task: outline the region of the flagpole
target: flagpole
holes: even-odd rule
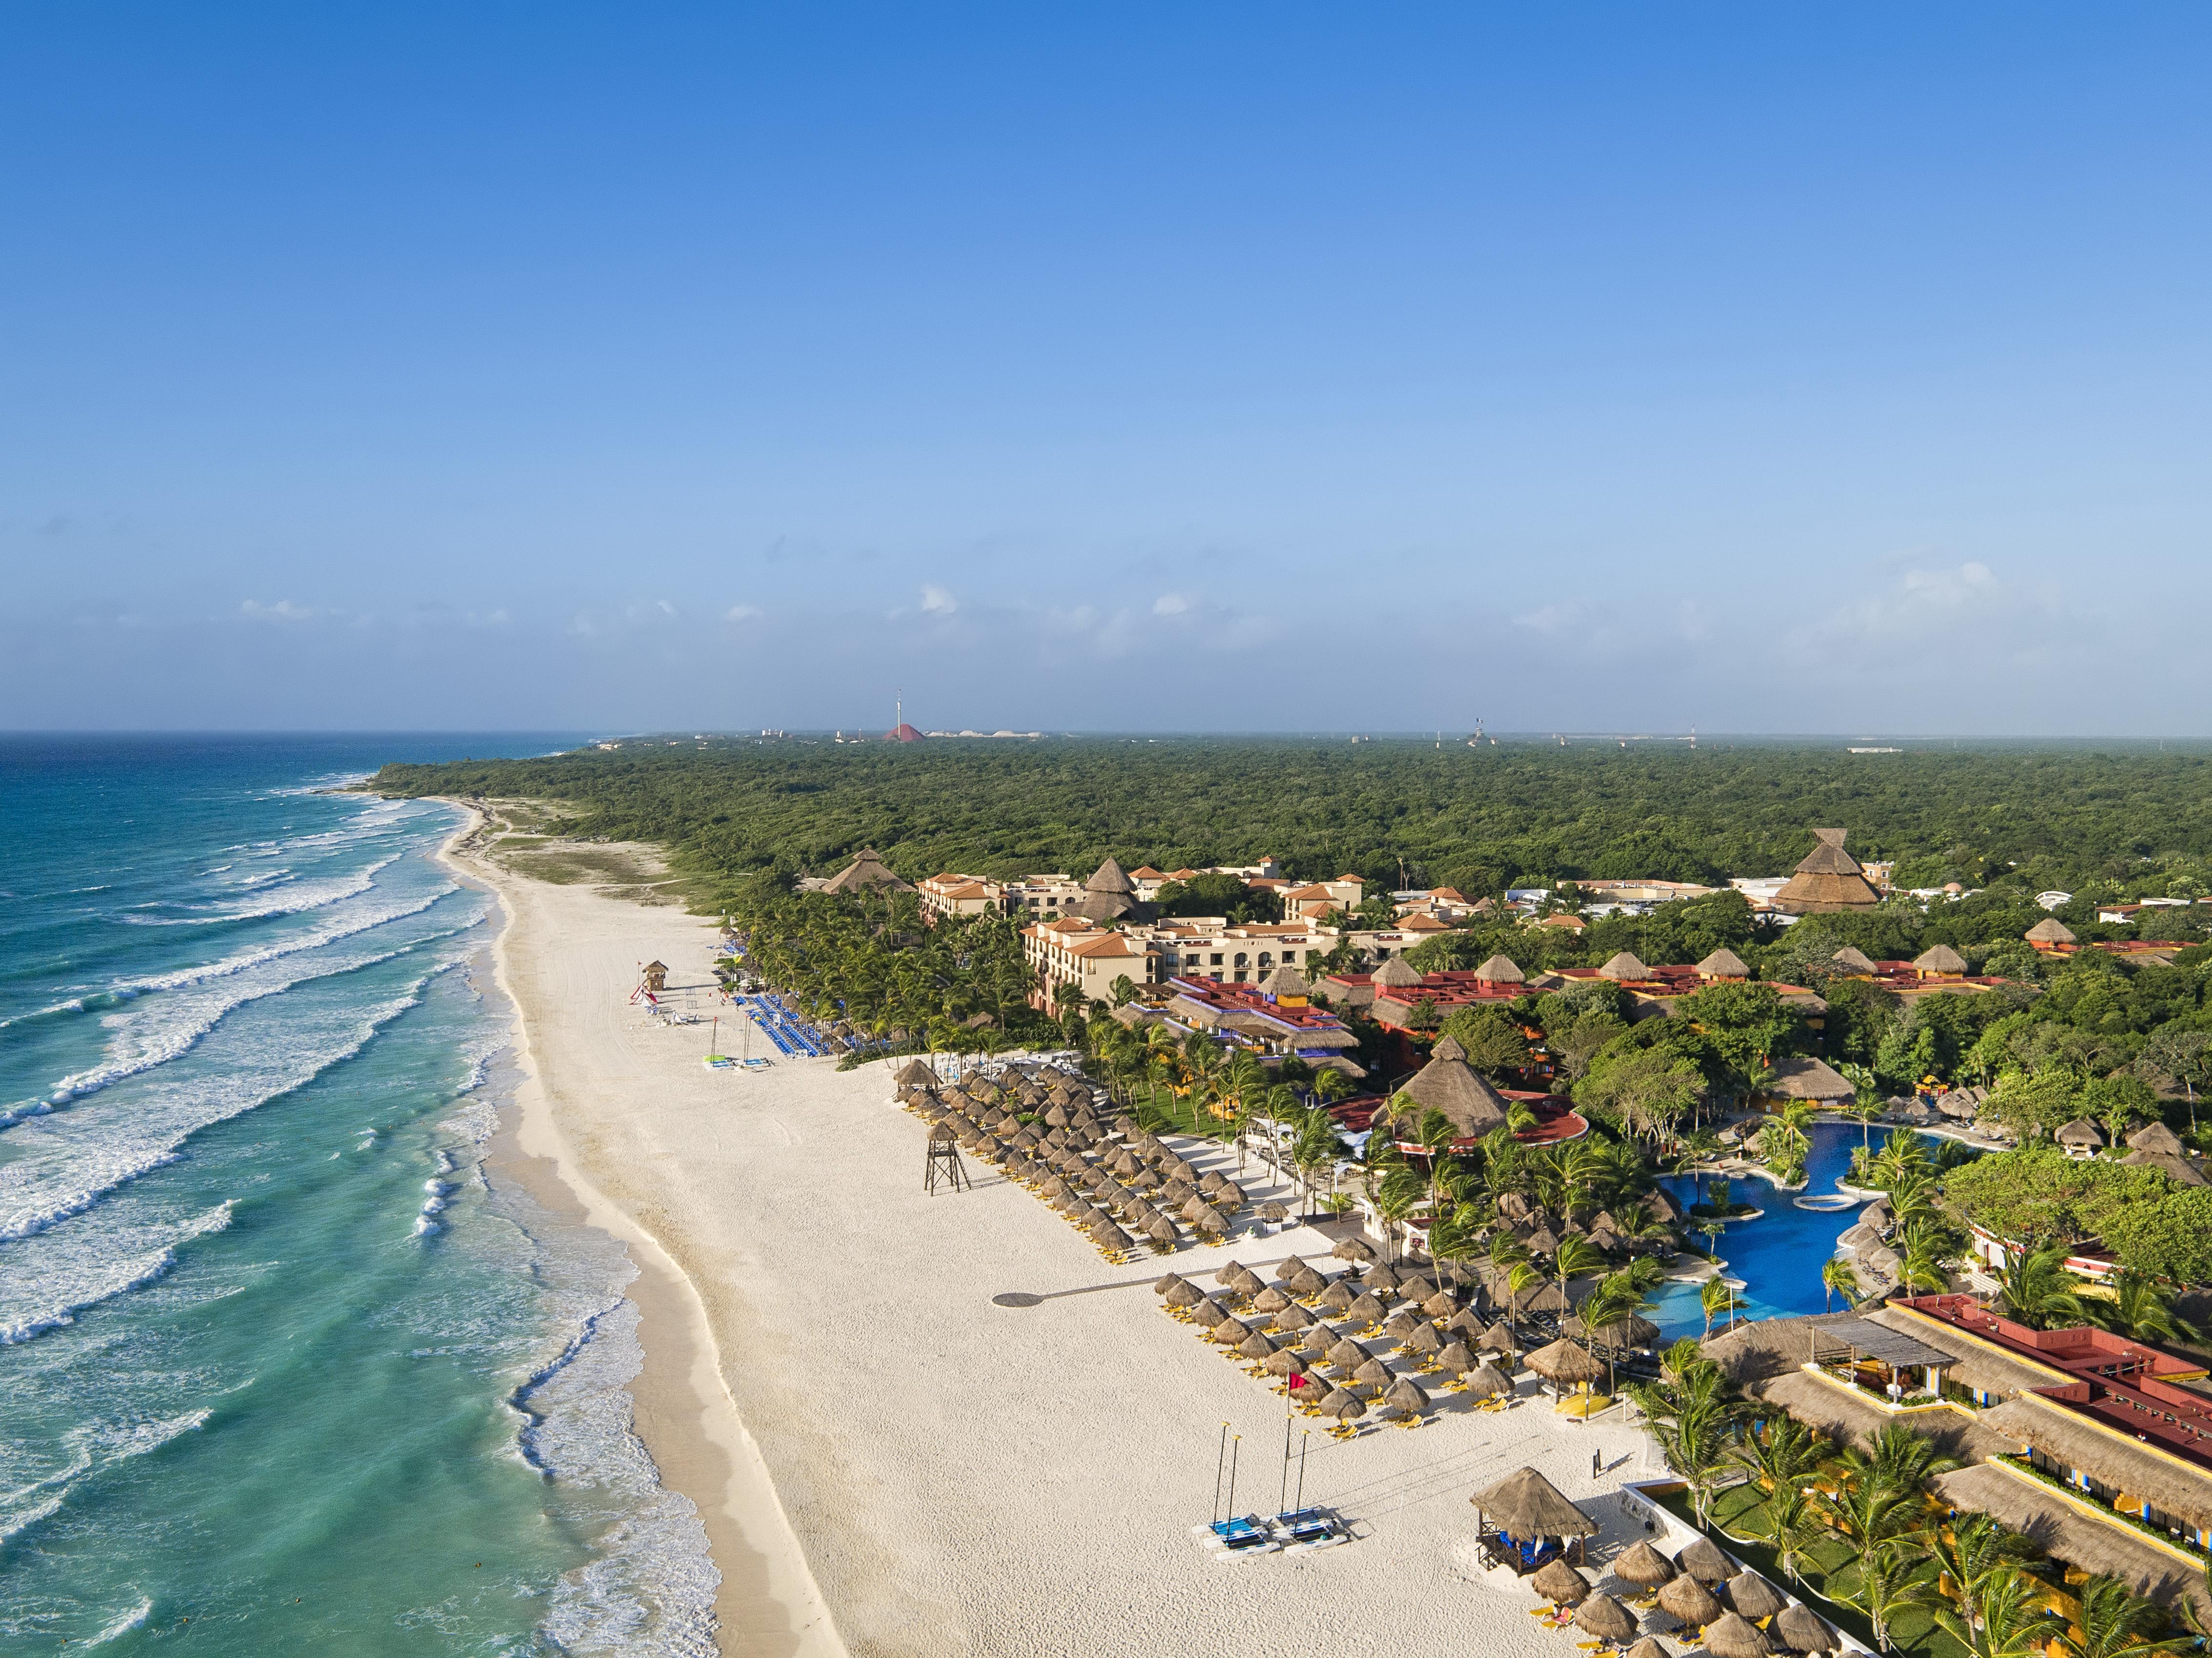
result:
[[[1310,1430],[1304,1430],[1301,1439],[1298,1459],[1297,1504],[1299,1509],[1303,1509],[1303,1485],[1307,1452],[1310,1437]]]
[[[1284,1512],[1283,1502],[1287,1494],[1289,1478],[1290,1451],[1292,1421],[1291,1413],[1286,1406],[1285,1448],[1282,1465],[1282,1478],[1279,1486],[1279,1514]]]
[[[1224,1463],[1225,1459],[1229,1424],[1225,1421],[1222,1424],[1220,1442],[1218,1448],[1217,1465],[1217,1482],[1212,1510],[1214,1522],[1218,1523]]]

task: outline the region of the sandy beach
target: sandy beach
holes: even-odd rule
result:
[[[1418,1430],[1377,1427],[1339,1443],[1300,1416],[1290,1436],[1312,1427],[1304,1494],[1352,1520],[1357,1540],[1327,1551],[1220,1561],[1191,1535],[1210,1516],[1222,1424],[1240,1436],[1237,1509],[1273,1511],[1282,1486],[1283,1401],[1162,1310],[1149,1284],[1159,1273],[1327,1254],[1330,1240],[1304,1229],[1115,1266],[1031,1193],[971,1160],[972,1191],[924,1195],[922,1123],[895,1105],[888,1069],[784,1058],[761,1073],[706,1070],[708,1026],[659,1027],[629,1003],[640,964],[658,957],[702,1013],[711,1008],[713,926],[677,908],[517,876],[460,846],[455,867],[496,889],[507,910],[499,972],[519,1011],[525,1081],[512,1142],[514,1168],[630,1243],[647,1362],[635,1388],[639,1430],[670,1485],[699,1503],[724,1579],[718,1606],[726,1654],[1267,1655],[1316,1639],[1348,1653],[1393,1653],[1482,1641],[1486,1650],[1578,1658],[1571,1634],[1536,1627],[1528,1589],[1477,1564],[1469,1494],[1528,1462],[1608,1524],[1591,1550],[1599,1563],[1644,1530],[1620,1516],[1618,1482],[1659,1472],[1619,1410],[1586,1426],[1554,1415],[1524,1375],[1514,1409],[1479,1414],[1456,1396]],[[994,1305],[1009,1290],[1045,1297],[1033,1307]],[[734,1053],[744,1038],[725,1019],[720,1047]]]

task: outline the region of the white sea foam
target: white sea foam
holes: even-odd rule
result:
[[[150,1613],[153,1606],[150,1598],[142,1598],[135,1606],[126,1609],[98,1633],[87,1638],[86,1645],[94,1646],[106,1643],[142,1626]]]
[[[0,1166],[0,1242],[26,1238],[89,1207],[115,1188],[173,1160],[184,1142],[200,1129],[243,1114],[292,1090],[361,1051],[383,1026],[419,1004],[425,985],[460,963],[458,956],[434,966],[399,995],[362,1013],[352,1010],[319,1008],[287,1027],[282,1041],[257,1054],[242,1056],[218,1072],[156,1085],[134,1096],[126,1112],[65,1112],[36,1120],[37,1139],[13,1161]]]
[[[360,896],[372,890],[375,874],[398,860],[398,853],[337,878],[318,884],[301,884],[288,871],[280,884],[280,890],[237,900],[227,900],[209,907],[212,916],[225,920],[263,919],[304,913]]]
[[[161,1246],[118,1257],[108,1255],[112,1242],[104,1236],[76,1237],[52,1234],[28,1257],[15,1256],[9,1274],[0,1281],[0,1346],[26,1342],[49,1330],[73,1324],[78,1313],[163,1278],[175,1264],[177,1248],[193,1239],[227,1230],[232,1218],[232,1203],[228,1200],[175,1226]]]
[[[447,882],[433,890],[428,896],[393,908],[381,908],[364,913],[328,918],[322,925],[264,946],[204,964],[125,982],[115,987],[118,993],[170,990],[234,975],[266,962],[321,946],[422,912],[459,888]]]

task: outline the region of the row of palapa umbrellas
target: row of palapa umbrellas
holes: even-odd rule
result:
[[[1358,1272],[1358,1259],[1373,1254],[1361,1240],[1349,1238],[1337,1247],[1356,1266],[1333,1279],[1293,1254],[1278,1265],[1273,1284],[1233,1259],[1216,1271],[1214,1293],[1172,1272],[1154,1284],[1166,1310],[1247,1364],[1248,1374],[1275,1379],[1307,1413],[1336,1418],[1336,1432],[1348,1435],[1370,1408],[1387,1408],[1402,1425],[1418,1425],[1433,1403],[1413,1375],[1443,1374],[1448,1391],[1463,1392],[1481,1401],[1501,1400],[1513,1391],[1511,1380],[1484,1353],[1510,1353],[1512,1339],[1502,1322],[1486,1328],[1475,1311],[1427,1278],[1374,1261]],[[1397,1375],[1362,1339],[1387,1336],[1412,1372]]]
[[[1157,1254],[1169,1254],[1182,1245],[1184,1227],[1200,1242],[1219,1242],[1249,1199],[1241,1185],[1216,1169],[1201,1173],[1176,1150],[1125,1116],[1100,1118],[1086,1093],[1061,1087],[1037,1099],[972,1083],[941,1090],[902,1084],[899,1100],[963,1147],[1000,1167],[1009,1180],[1030,1187],[1088,1236],[1110,1260],[1127,1260],[1137,1246],[1133,1230]],[[1285,1206],[1271,1200],[1257,1207],[1262,1220],[1287,1219]]]
[[[1610,1594],[1595,1593],[1587,1575],[1560,1558],[1539,1568],[1529,1582],[1537,1593],[1563,1611],[1571,1606],[1573,1625],[1608,1645],[1624,1646],[1640,1627],[1638,1608],[1656,1606],[1680,1623],[1676,1639],[1701,1645],[1711,1658],[1765,1658],[1772,1654],[1817,1654],[1835,1651],[1839,1644],[1832,1630],[1805,1605],[1789,1601],[1771,1582],[1753,1571],[1736,1570],[1717,1546],[1701,1537],[1688,1544],[1673,1561],[1648,1542],[1638,1540],[1616,1558],[1609,1569],[1613,1578],[1638,1592],[1633,1606]],[[1628,1649],[1628,1658],[1667,1658],[1665,1648],[1654,1637],[1647,1637]]]

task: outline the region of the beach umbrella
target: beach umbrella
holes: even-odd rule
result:
[[[1418,1314],[1411,1309],[1401,1309],[1391,1315],[1383,1327],[1386,1333],[1401,1339],[1411,1334],[1422,1322]]]
[[[1005,1169],[1009,1178],[1019,1181],[1026,1181],[1034,1172],[1033,1164],[1018,1151],[1006,1156],[1004,1165]]]
[[[1443,1345],[1435,1356],[1438,1369],[1455,1376],[1462,1375],[1475,1369],[1476,1362],[1474,1355],[1464,1342],[1455,1340]]]
[[[1399,1294],[1410,1302],[1417,1303],[1424,1303],[1437,1292],[1437,1285],[1425,1277],[1415,1273],[1401,1276],[1397,1287]]]
[[[1204,1194],[1211,1194],[1227,1183],[1227,1178],[1218,1170],[1206,1172],[1196,1182],[1198,1190]]]
[[[1363,1346],[1347,1338],[1342,1338],[1335,1340],[1327,1351],[1329,1363],[1342,1370],[1352,1371],[1369,1361],[1370,1357]]]
[[[1302,1264],[1297,1272],[1286,1280],[1292,1293],[1301,1297],[1309,1298],[1321,1295],[1327,1287],[1327,1280],[1311,1267]]]
[[[1349,1421],[1364,1413],[1368,1405],[1358,1395],[1340,1387],[1331,1390],[1322,1400],[1319,1407],[1322,1413]]]
[[[1185,1291],[1194,1297],[1200,1293],[1179,1274],[1170,1271],[1152,1284],[1156,1293],[1166,1298]],[[1189,1300],[1170,1302],[1173,1305],[1189,1305]]]
[[[1225,1181],[1212,1195],[1216,1205],[1231,1212],[1242,1208],[1248,1199],[1243,1187],[1233,1181]]]
[[[1286,1347],[1279,1349],[1267,1358],[1264,1367],[1267,1373],[1273,1376],[1284,1376],[1305,1374],[1308,1368],[1304,1359],[1293,1350]]]
[[[1309,1270],[1301,1258],[1294,1254],[1286,1258],[1276,1266],[1275,1272],[1278,1282],[1287,1282],[1298,1273]]]
[[[1580,1346],[1562,1338],[1528,1355],[1527,1366],[1541,1377],[1560,1386],[1595,1382],[1604,1375],[1603,1366]]]
[[[1146,1227],[1146,1235],[1155,1247],[1166,1250],[1174,1248],[1177,1242],[1177,1235],[1172,1223],[1164,1217],[1154,1216]]]
[[[1198,1195],[1194,1188],[1178,1180],[1168,1179],[1160,1187],[1162,1200],[1176,1208],[1197,1199]]]
[[[1255,1297],[1270,1292],[1266,1283],[1250,1270],[1239,1267],[1231,1282],[1237,1292],[1249,1297]]]
[[[1242,1342],[1251,1332],[1251,1328],[1232,1316],[1224,1315],[1223,1318],[1211,1327],[1208,1339],[1220,1345],[1235,1345]]]
[[[1116,1251],[1125,1251],[1131,1248],[1133,1241],[1122,1229],[1109,1220],[1091,1229],[1091,1236],[1101,1248]]]
[[[1729,1580],[1723,1591],[1724,1597],[1733,1610],[1754,1623],[1776,1615],[1787,1603],[1785,1596],[1764,1577],[1747,1569]]]
[[[1513,1382],[1504,1372],[1486,1360],[1473,1370],[1465,1390],[1472,1398],[1481,1399],[1506,1395],[1513,1392]]]
[[[1362,1238],[1354,1236],[1342,1239],[1335,1245],[1331,1253],[1335,1258],[1364,1263],[1373,1261],[1376,1257],[1375,1249]]]
[[[1239,1355],[1248,1359],[1264,1360],[1273,1356],[1277,1351],[1276,1345],[1265,1334],[1255,1329],[1237,1348]]]
[[[1614,1597],[1602,1594],[1591,1595],[1578,1606],[1574,1620],[1577,1627],[1601,1639],[1620,1644],[1635,1635],[1638,1623],[1635,1614]]]
[[[1261,1289],[1251,1297],[1254,1311],[1273,1314],[1279,1312],[1296,1304],[1279,1290],[1269,1285]]]
[[[1210,1329],[1229,1315],[1225,1309],[1211,1297],[1202,1297],[1190,1306],[1194,1321]]]
[[[1289,1214],[1287,1208],[1279,1201],[1271,1199],[1262,1203],[1256,1212],[1262,1220],[1273,1223],[1279,1223],[1287,1220]]]
[[[1578,1606],[1589,1596],[1590,1586],[1584,1574],[1561,1558],[1554,1558],[1536,1571],[1530,1579],[1531,1588],[1541,1597],[1560,1606]]]
[[[1407,1377],[1399,1377],[1391,1384],[1383,1395],[1383,1401],[1399,1410],[1411,1415],[1419,1415],[1425,1412],[1431,1404],[1429,1396],[1417,1383]]]
[[[1440,1291],[1420,1303],[1423,1310],[1431,1319],[1441,1320],[1449,1318],[1459,1310],[1457,1300],[1449,1292]]]
[[[1641,1588],[1654,1588],[1676,1576],[1676,1567],[1647,1541],[1637,1540],[1618,1556],[1612,1564],[1612,1574],[1622,1582]]]
[[[1773,1648],[1763,1631],[1734,1611],[1727,1611],[1705,1627],[1700,1638],[1706,1651],[1713,1658],[1765,1658]]]
[[[1443,1322],[1447,1330],[1463,1333],[1471,1344],[1479,1340],[1486,1327],[1482,1318],[1472,1307],[1462,1309]]]
[[[1480,1336],[1477,1345],[1483,1351],[1503,1354],[1514,1351],[1513,1335],[1503,1320],[1495,1322]]]
[[[1347,1317],[1364,1324],[1378,1324],[1385,1315],[1385,1310],[1381,1302],[1371,1292],[1359,1296],[1351,1301],[1346,1309]]]
[[[1396,1273],[1387,1265],[1378,1262],[1369,1267],[1361,1276],[1361,1282],[1366,1290],[1379,1296],[1387,1297],[1399,1289],[1401,1280]]]
[[[1369,1357],[1353,1371],[1352,1380],[1362,1385],[1381,1389],[1388,1388],[1392,1382],[1393,1374],[1388,1366],[1379,1359]]]
[[[1133,1188],[1143,1191],[1157,1190],[1161,1186],[1158,1176],[1148,1170],[1140,1170],[1130,1178],[1129,1183]]]
[[[1298,1345],[1298,1351],[1308,1357],[1317,1360],[1326,1360],[1335,1339],[1325,1325],[1316,1324],[1307,1331],[1304,1339]]]
[[[1669,1658],[1665,1648],[1656,1637],[1646,1636],[1627,1649],[1623,1658]]]
[[[1680,1570],[1710,1588],[1717,1587],[1735,1575],[1737,1569],[1717,1547],[1706,1538],[1698,1537],[1677,1552],[1676,1564]]]
[[[1549,1280],[1528,1293],[1525,1299],[1516,1298],[1516,1307],[1523,1313],[1566,1313],[1570,1309],[1567,1299],[1558,1283]]]
[[[1421,1353],[1433,1353],[1440,1351],[1445,1345],[1443,1338],[1433,1325],[1424,1323],[1418,1326],[1405,1339],[1403,1345],[1412,1351]]]
[[[1070,1120],[1064,1108],[1058,1103],[1048,1107],[1043,1114],[1043,1120],[1048,1128],[1064,1130],[1068,1127]]]
[[[1201,1217],[1212,1215],[1212,1212],[1200,1198],[1194,1195],[1178,1207],[1177,1212],[1186,1223],[1195,1225]]]
[[[1225,1235],[1226,1226],[1221,1217],[1209,1210],[1189,1223],[1194,1230],[1217,1242]]]
[[[1348,1312],[1357,1297],[1353,1291],[1342,1280],[1329,1284],[1318,1297],[1321,1304],[1334,1312],[1343,1314]]]
[[[1137,1134],[1137,1126],[1133,1119],[1124,1114],[1114,1117],[1111,1126],[1115,1133],[1127,1139]]]
[[[1272,1327],[1276,1331],[1286,1333],[1302,1331],[1315,1326],[1317,1321],[1312,1314],[1293,1303],[1285,1307],[1274,1315]]]
[[[1837,1651],[1838,1644],[1835,1633],[1820,1617],[1802,1604],[1794,1603],[1785,1607],[1776,1618],[1768,1632],[1789,1650],[1806,1654]]]
[[[1657,1596],[1658,1606],[1686,1625],[1696,1626],[1709,1624],[1724,1610],[1717,1596],[1686,1570],[1660,1587]]]

